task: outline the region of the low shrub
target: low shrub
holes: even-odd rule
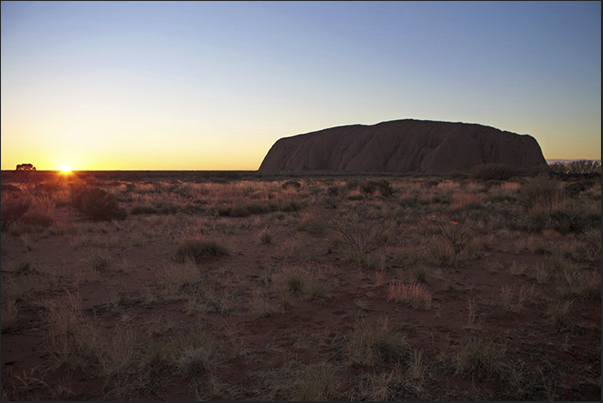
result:
[[[298,231],[311,233],[309,234],[319,235],[323,233],[326,227],[325,223],[312,216],[308,216],[303,218],[294,228]]]
[[[577,160],[575,161],[565,162],[561,162],[555,163],[550,165],[551,170],[556,173],[569,174],[601,174],[601,162],[594,160]]]
[[[418,199],[415,195],[414,197],[410,197],[402,199],[399,200],[399,205],[404,208],[411,208],[415,207],[418,203]]]
[[[2,193],[0,213],[1,226],[2,230],[6,229],[9,224],[18,220],[29,210],[31,203],[29,199],[23,198],[16,193],[12,193],[8,194]]]
[[[181,211],[182,211],[181,207],[173,204],[159,204],[158,206],[157,204],[158,211],[160,214],[167,215],[172,214],[176,214]]]
[[[575,198],[580,194],[580,192],[584,191],[593,186],[594,181],[586,180],[572,182],[565,184],[565,185],[563,190],[568,197]]]
[[[381,179],[377,181],[369,180],[362,182],[359,186],[361,192],[367,195],[371,195],[378,191],[382,196],[387,197],[393,195],[393,189],[390,184],[386,179]]]
[[[555,210],[550,213],[551,227],[555,230],[562,234],[575,233],[582,233],[588,228],[589,220],[584,212],[573,209],[568,210]]]
[[[528,210],[542,212],[546,213],[561,206],[564,202],[564,195],[559,182],[542,175],[536,177],[522,187],[519,192],[519,200],[522,206]]]
[[[272,240],[272,236],[270,231],[269,228],[264,228],[259,235],[260,241],[263,244],[270,244]]]
[[[388,301],[391,300],[403,303],[415,309],[428,309],[431,307],[432,297],[430,292],[423,285],[418,283],[404,284],[396,280],[389,284],[388,293]]]
[[[430,189],[438,185],[441,181],[440,179],[430,179],[423,181],[421,184],[421,188],[426,189]]]
[[[343,190],[338,186],[331,186],[327,188],[327,195],[331,197],[335,197],[339,195],[341,191],[342,194],[343,192]]]
[[[225,256],[229,255],[229,250],[224,246],[213,240],[209,240],[189,239],[191,240],[186,240],[179,244],[172,252],[170,258],[173,262],[180,263],[185,263],[186,261],[193,260],[197,263],[206,258],[212,257]]]
[[[9,192],[15,192],[19,193],[21,191],[19,187],[11,184],[1,184],[0,186],[0,190],[2,193]]]
[[[366,263],[366,259],[368,254],[382,247],[390,236],[392,230],[390,222],[385,219],[380,219],[375,221],[371,221],[361,218],[355,211],[354,213],[339,216],[332,219],[329,226],[331,232],[329,237],[334,245],[341,247],[343,251],[351,260],[362,264]]]
[[[345,187],[349,190],[351,190],[358,189],[360,185],[360,181],[357,179],[351,179],[346,182]]]
[[[348,339],[347,350],[350,361],[364,365],[374,365],[381,361],[386,361],[399,363],[407,360],[409,355],[409,345],[404,336],[388,329],[386,320],[380,323],[372,324],[361,321],[356,324]]]
[[[275,204],[271,204],[271,211],[276,211],[291,212],[298,211],[302,209],[303,209],[304,205],[303,203],[293,200],[289,200],[287,201],[281,201]]]
[[[150,206],[143,206],[139,205],[137,206],[133,206],[130,211],[131,216],[132,215],[151,214],[157,214],[158,210],[154,207]]]
[[[466,214],[460,213],[457,216],[458,221],[446,220],[448,221],[438,222],[441,237],[449,247],[449,251],[453,254],[449,258],[450,263],[454,265],[457,264],[462,253],[466,250],[473,240],[478,234],[478,223],[475,222],[468,218]],[[431,245],[437,245],[437,243]]]
[[[462,181],[468,178],[468,174],[465,172],[457,170],[449,172],[448,177],[452,180],[457,182]]]
[[[359,186],[360,191],[365,194],[368,195],[372,195],[377,190],[377,186],[375,182],[371,180],[367,180],[369,181],[362,182]]]
[[[22,218],[23,223],[28,225],[45,228],[49,227],[55,224],[55,220],[54,218],[39,212],[32,212],[25,213]]]
[[[467,339],[460,345],[455,357],[456,374],[470,374],[479,378],[501,375],[505,367],[505,360],[506,346],[497,344],[490,340],[482,339]]]
[[[217,208],[217,213],[219,216],[234,217],[247,217],[251,215],[255,215],[264,214],[277,211],[290,212],[301,210],[305,204],[292,200],[278,200],[265,204],[253,203],[245,205],[235,206],[221,206]]]
[[[357,201],[365,199],[363,198],[365,197],[361,194],[353,194],[348,196],[347,199],[351,201]]]
[[[471,179],[483,181],[496,180],[507,180],[513,177],[518,175],[519,171],[515,168],[505,164],[497,164],[493,163],[489,164],[478,165],[471,168],[471,172],[469,176]]]
[[[292,400],[303,401],[322,401],[333,400],[337,390],[338,385],[335,370],[330,364],[323,363],[308,365],[295,381]]]
[[[297,190],[301,188],[301,184],[299,182],[290,180],[282,184],[282,188],[285,189],[295,189]]]
[[[108,193],[104,190],[96,187],[83,187],[75,191],[72,200],[72,205],[90,219],[94,221],[109,221],[114,219],[123,220],[127,217],[127,213],[124,208],[120,208],[117,201],[113,195]]]

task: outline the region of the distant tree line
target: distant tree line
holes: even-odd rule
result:
[[[34,171],[37,169],[30,163],[25,163],[23,164],[18,164],[16,168],[16,171]]]
[[[596,160],[576,160],[575,161],[563,162],[552,163],[550,166],[554,173],[568,174],[601,174],[601,162]]]

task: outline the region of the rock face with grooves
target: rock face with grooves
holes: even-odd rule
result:
[[[500,130],[492,127],[474,124],[405,119],[379,123],[375,125],[353,125],[336,127],[280,139],[272,146],[259,168],[260,171],[317,171],[321,170],[359,172],[419,172],[431,174],[439,174],[457,170],[467,171],[473,166],[490,163],[506,164],[511,166],[526,168],[547,163],[539,145],[533,137]]]

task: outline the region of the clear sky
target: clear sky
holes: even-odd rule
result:
[[[536,137],[547,159],[601,159],[601,2],[120,2],[1,2],[1,169],[14,170],[18,163],[31,163],[41,170],[56,170],[66,163],[77,170],[256,170],[273,143],[280,138],[340,125],[369,124],[407,118],[477,123]]]

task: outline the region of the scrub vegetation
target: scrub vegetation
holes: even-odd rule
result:
[[[75,172],[68,175],[51,172],[2,172],[1,250],[2,400],[11,400],[541,400],[600,400],[601,340],[601,199],[600,166],[578,164],[521,172],[498,164],[446,175],[230,172]]]

